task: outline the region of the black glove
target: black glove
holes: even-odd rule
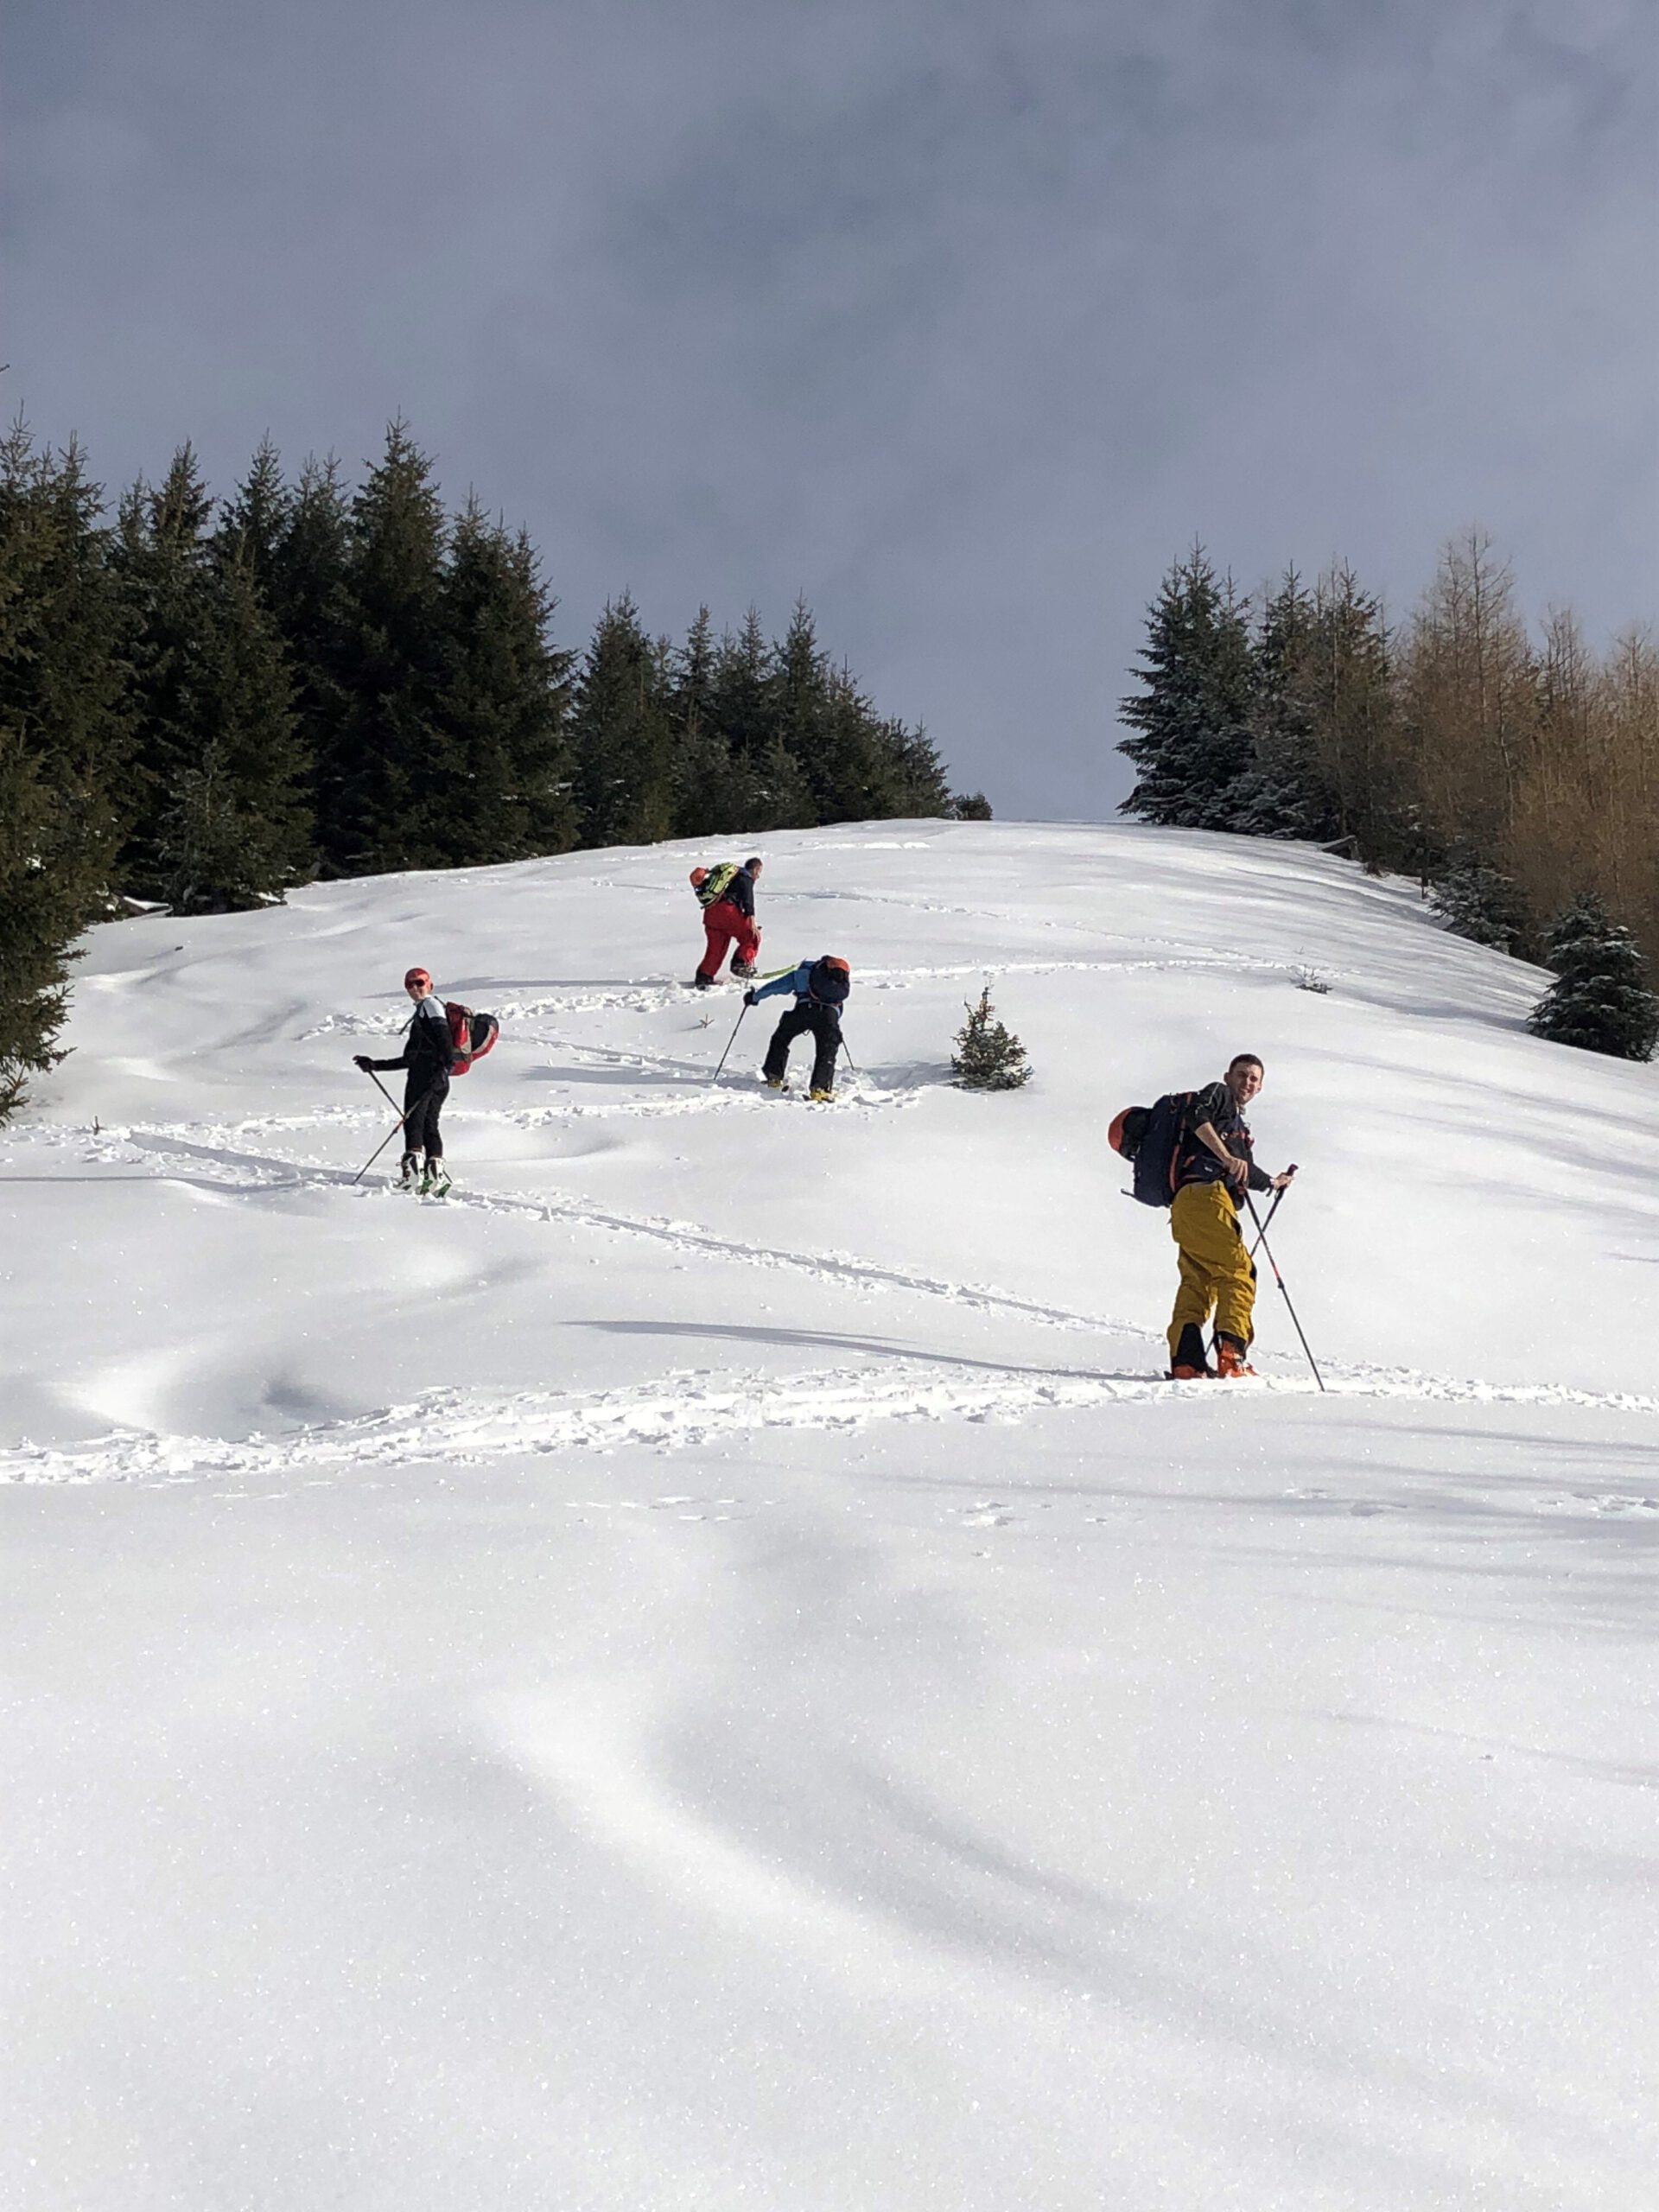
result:
[[[753,988],[745,991],[743,998],[743,1003],[746,1007],[753,1007],[758,1001],[758,995]]]
[[[359,1054],[354,1056],[354,1064],[359,1070],[365,1072],[372,1072],[373,1066],[372,1059],[367,1055]]]

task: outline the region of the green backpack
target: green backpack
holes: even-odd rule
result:
[[[706,909],[717,903],[725,894],[739,871],[737,864],[728,861],[717,864],[712,870],[694,870],[691,880],[700,906]]]

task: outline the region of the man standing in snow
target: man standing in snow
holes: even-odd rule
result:
[[[418,1186],[423,1196],[442,1197],[451,1185],[445,1165],[439,1117],[448,1092],[455,1052],[444,1004],[435,995],[429,972],[419,966],[408,971],[404,985],[414,1005],[404,1052],[395,1058],[376,1060],[365,1055],[354,1055],[356,1066],[365,1072],[406,1069],[401,1184],[407,1190]]]
[[[1176,1191],[1171,1207],[1171,1230],[1178,1246],[1180,1281],[1168,1332],[1172,1379],[1190,1380],[1217,1374],[1226,1379],[1251,1374],[1246,1357],[1252,1338],[1256,1270],[1243,1245],[1236,1192],[1284,1189],[1295,1170],[1270,1177],[1253,1162],[1253,1141],[1243,1109],[1262,1087],[1263,1063],[1253,1054],[1236,1055],[1222,1080],[1195,1094],[1185,1114],[1176,1156]],[[1206,1363],[1201,1331],[1214,1313],[1217,1368]]]
[[[705,989],[715,987],[728,943],[734,944],[730,973],[744,982],[754,975],[761,936],[755,920],[754,888],[763,867],[760,857],[751,857],[740,867],[729,862],[719,863],[714,870],[694,869],[690,880],[702,906],[706,942],[705,953],[693,978],[693,988]]]
[[[795,1038],[810,1032],[815,1039],[816,1051],[810,1081],[810,1098],[818,1103],[832,1102],[835,1065],[841,1045],[841,1009],[851,989],[849,963],[838,956],[823,956],[816,962],[804,961],[759,988],[746,991],[744,1005],[752,1007],[766,996],[793,992],[797,1004],[781,1017],[768,1046],[761,1073],[771,1088],[782,1090],[785,1084],[789,1051]]]

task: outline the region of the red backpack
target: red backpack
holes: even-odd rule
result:
[[[488,1013],[475,1013],[461,1002],[444,1001],[444,1009],[455,1055],[451,1072],[454,1077],[467,1073],[474,1063],[491,1052],[500,1031],[498,1019]]]

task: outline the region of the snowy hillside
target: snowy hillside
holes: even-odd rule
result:
[[[1659,1536],[1659,1074],[1529,1039],[1538,975],[1438,931],[1410,889],[1294,848],[1140,830],[920,823],[766,837],[762,968],[830,950],[851,961],[853,1080],[830,1109],[768,1093],[755,1075],[777,1003],[747,1015],[720,1088],[709,1083],[741,1001],[684,989],[702,944],[684,846],[310,888],[272,913],[100,929],[78,972],[70,1057],[1,1141],[8,1915],[0,2205],[31,2212],[1560,2212],[1652,2204],[1659,1931],[1653,1561]],[[1103,1130],[1116,1107],[1212,1079],[1239,1049],[1263,1056],[1257,1157],[1302,1165],[1272,1239],[1329,1389],[1319,1395],[1270,1278],[1258,1304],[1257,1382],[1177,1389],[1160,1381],[1175,1262],[1165,1217],[1128,1203]],[[351,1055],[394,1052],[410,962],[504,1027],[445,1114],[454,1194],[427,1204],[353,1176],[391,1118]],[[948,1086],[950,1039],[984,976],[1037,1071],[1026,1091],[972,1097]]]

